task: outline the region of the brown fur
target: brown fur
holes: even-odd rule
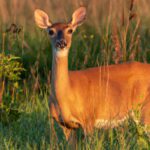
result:
[[[142,112],[142,116],[141,120],[148,125],[150,125],[150,91],[150,65],[137,62],[123,64],[117,65],[113,65],[95,68],[91,68],[86,70],[78,71],[67,71],[67,64],[66,64],[68,57],[58,61],[57,68],[55,73],[56,81],[52,86],[55,90],[51,92],[56,94],[54,100],[56,104],[54,108],[53,102],[51,102],[51,112],[55,119],[61,124],[64,122],[63,125],[67,127],[68,129],[82,127],[85,133],[87,133],[93,130],[96,119],[110,120],[113,119],[118,120],[124,118],[128,112],[136,108],[139,104],[143,105]]]

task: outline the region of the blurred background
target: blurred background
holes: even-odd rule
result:
[[[77,31],[74,36],[72,47],[70,54],[71,60],[68,66],[72,69],[81,68],[98,65],[97,63],[111,63],[116,62],[116,63],[128,60],[130,58],[142,61],[147,61],[147,51],[149,54],[149,45],[147,44],[150,30],[150,12],[149,14],[150,6],[150,0],[125,0],[127,1],[119,0],[81,0],[76,0],[72,1],[66,0],[45,0],[44,2],[41,0],[0,0],[0,29],[1,33],[0,38],[0,44],[1,50],[5,51],[5,53],[12,53],[16,55],[21,57],[26,68],[29,68],[29,66],[38,63],[39,68],[47,66],[51,67],[51,49],[49,39],[45,31],[40,30],[35,24],[34,19],[34,10],[37,8],[43,9],[46,13],[47,12],[52,22],[68,22],[71,18],[72,12],[80,6],[85,6],[87,9],[87,18],[85,22]],[[141,52],[142,54],[135,54],[135,51]],[[139,57],[128,56],[133,54]],[[142,45],[142,52],[140,49]],[[121,58],[114,58],[119,57]],[[138,58],[143,57],[145,58]]]
[[[83,25],[77,29],[73,36],[72,44],[69,55],[69,69],[74,70],[103,65],[122,63],[128,61],[133,61],[150,62],[150,43],[149,45],[150,37],[150,0],[99,0],[75,0],[73,1],[67,0],[0,0],[0,51],[7,56],[12,55],[19,57],[19,60],[25,70],[21,74],[21,79],[20,81],[23,85],[27,83],[33,89],[39,89],[44,86],[49,87],[51,68],[52,53],[50,40],[46,31],[38,28],[35,23],[34,18],[34,10],[38,8],[43,10],[48,14],[50,19],[53,23],[60,22],[67,22],[71,19],[72,13],[79,7],[84,5],[87,9],[87,17]]]
[[[34,21],[33,14],[35,9],[38,8],[42,9],[48,13],[50,17],[53,22],[62,21],[68,21],[68,19],[70,19],[72,12],[80,6],[86,6],[87,10],[88,10],[88,14],[86,23],[95,27],[100,28],[101,24],[106,22],[107,19],[110,15],[112,20],[113,19],[120,20],[122,16],[123,10],[125,14],[129,13],[129,11],[131,0],[125,0],[127,1],[119,0],[104,0],[106,1],[100,0],[76,0],[72,1],[68,0],[44,0],[46,1],[38,0],[0,0],[0,15],[1,25],[4,24],[6,25],[12,23],[20,24],[23,26],[33,28],[34,26]],[[142,18],[142,21],[147,22],[149,22],[150,18],[149,9],[150,11],[150,1],[148,0],[135,0],[132,2],[136,3],[136,8],[136,12],[138,16]]]
[[[19,57],[23,67],[26,71],[21,72],[21,78],[20,82],[24,84],[28,83],[32,89],[40,89],[40,86],[49,87],[51,68],[52,53],[50,40],[45,30],[40,29],[35,25],[34,16],[34,10],[38,8],[43,10],[48,14],[50,19],[53,23],[60,22],[67,22],[71,19],[72,13],[79,7],[84,5],[87,9],[87,18],[84,24],[77,29],[73,36],[72,44],[69,55],[69,69],[74,70],[103,65],[116,64],[128,61],[133,61],[150,62],[150,43],[149,45],[150,37],[150,0],[99,0],[75,0],[73,1],[67,0],[0,0],[0,52],[7,56],[12,55]]]

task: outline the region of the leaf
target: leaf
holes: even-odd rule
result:
[[[22,66],[22,64],[18,61],[20,58],[21,57],[17,57],[12,55],[7,55],[7,56],[3,54],[0,54],[0,77],[3,78],[7,78],[7,79],[15,81],[20,79],[20,75],[22,71],[26,71],[25,70]]]
[[[142,149],[149,149],[149,145],[147,141],[145,141],[147,140],[142,137],[139,137],[138,142],[138,147],[140,147]]]

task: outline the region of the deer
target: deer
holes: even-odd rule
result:
[[[52,48],[52,66],[51,85],[51,89],[49,103],[50,112],[55,121],[62,127],[65,136],[67,140],[70,138],[71,132],[82,127],[84,135],[90,134],[96,128],[101,128],[107,126],[116,126],[128,118],[136,107],[140,106],[141,115],[140,120],[144,125],[149,126],[150,124],[150,65],[146,63],[136,62],[126,62],[122,63],[96,67],[73,71],[68,69],[68,56],[72,41],[72,36],[76,29],[85,21],[87,12],[85,7],[82,6],[75,10],[72,16],[71,20],[66,23],[59,22],[57,23],[52,23],[49,19],[47,13],[40,9],[36,9],[34,13],[35,21],[38,27],[47,31],[50,37]]]

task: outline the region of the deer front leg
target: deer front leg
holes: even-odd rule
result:
[[[50,123],[50,127],[51,137],[55,137],[53,138],[56,139],[58,142],[58,139],[55,131],[54,124],[54,120],[51,115],[50,112],[49,110],[48,117]],[[50,140],[51,140],[51,139],[50,138]]]
[[[63,132],[67,141],[68,141],[69,145],[71,149],[76,150],[77,148],[77,138],[76,131],[73,129],[66,128],[65,126],[61,126],[63,130]]]
[[[66,139],[68,141],[71,136],[72,129],[69,129],[61,125],[60,125],[62,129]]]
[[[51,125],[51,130],[55,137],[57,138],[56,133],[54,127],[54,118],[58,123],[59,121],[59,112],[60,114],[59,109],[55,100],[53,96],[54,95],[50,95],[49,106],[49,112],[48,116],[49,114],[49,118]]]

